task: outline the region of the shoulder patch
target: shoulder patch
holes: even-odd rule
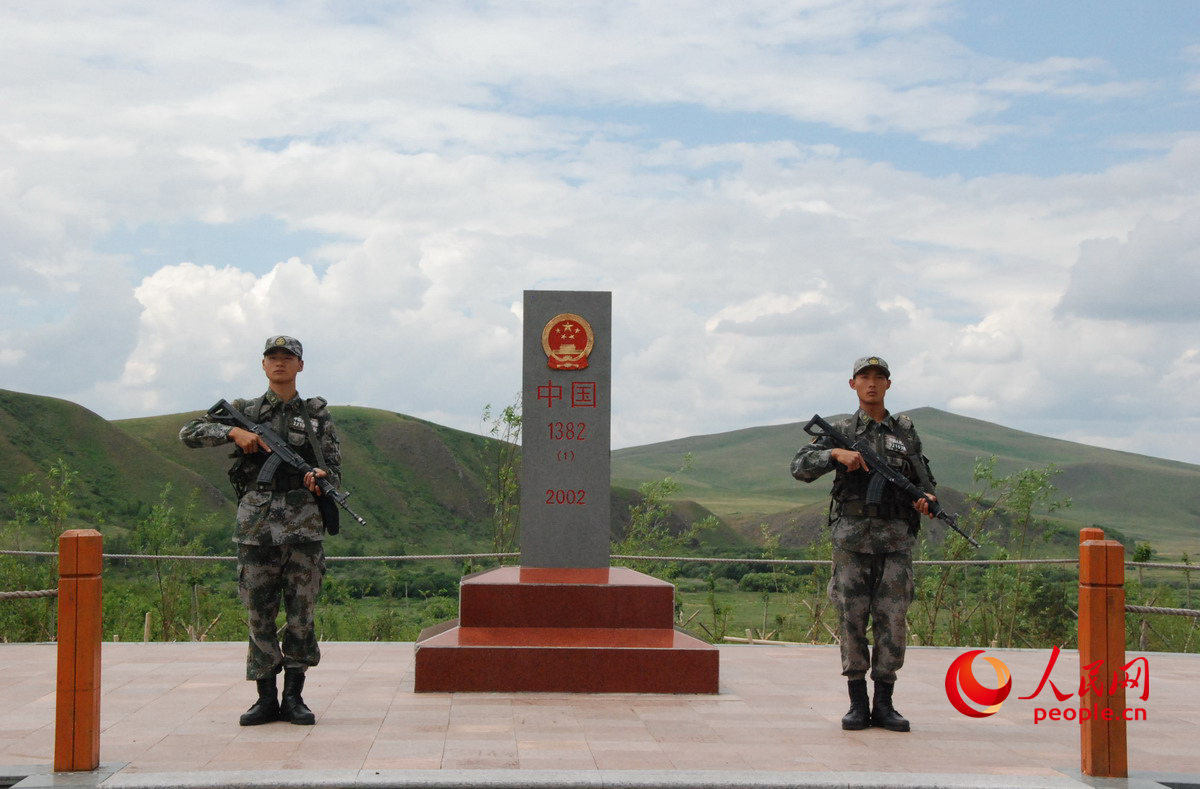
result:
[[[904,429],[910,431],[913,429],[914,425],[910,417],[906,414],[902,414],[897,417],[897,423]]]

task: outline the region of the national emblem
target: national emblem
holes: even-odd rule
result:
[[[565,313],[554,316],[545,326],[542,333],[542,346],[548,358],[548,367],[557,370],[580,370],[588,367],[588,357],[592,350],[594,342],[594,333],[589,323],[579,315]]]

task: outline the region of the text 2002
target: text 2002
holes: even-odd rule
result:
[[[582,489],[546,489],[546,505],[552,505],[567,504],[582,505],[586,505],[586,491]]]

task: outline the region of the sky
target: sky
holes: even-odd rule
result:
[[[289,333],[305,343],[301,394],[407,414],[476,433],[486,429],[481,412],[514,402],[520,385],[522,291],[539,289],[612,291],[614,448],[847,412],[856,404],[847,384],[855,357],[880,354],[892,367],[891,411],[929,406],[1038,434],[1200,464],[1200,2],[1170,1],[739,0],[551,0],[96,2],[52,1],[0,5],[0,388],[70,399],[111,420],[191,411],[265,390],[259,355],[267,335]]]

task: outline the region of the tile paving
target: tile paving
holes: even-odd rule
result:
[[[988,650],[1013,672],[1014,692],[994,717],[970,719],[954,711],[944,695],[944,673],[960,649],[912,648],[897,687],[897,706],[914,724],[910,735],[881,731],[843,732],[838,723],[848,704],[835,647],[721,646],[721,693],[715,696],[444,693],[414,694],[412,643],[325,643],[323,663],[310,673],[304,696],[319,718],[316,727],[298,727],[283,723],[241,728],[236,719],[253,700],[253,686],[241,679],[245,647],[242,643],[104,644],[101,759],[106,766],[90,785],[118,786],[257,785],[453,785],[454,781],[484,785],[634,785],[822,785],[1137,786],[1157,775],[1174,774],[1176,781],[1200,783],[1200,707],[1195,703],[1200,656],[1149,653],[1151,692],[1145,703],[1132,691],[1129,703],[1145,707],[1147,720],[1128,723],[1131,781],[1108,784],[1079,776],[1079,725],[1063,721],[1033,722],[1035,706],[1074,708],[1077,698],[1058,704],[1047,687],[1037,699],[1017,699],[1032,692],[1048,663],[1048,651]],[[53,758],[55,645],[3,644],[0,652],[0,775],[31,774],[21,786],[55,785],[45,773]],[[1078,688],[1078,654],[1064,651],[1050,677],[1061,690]]]

